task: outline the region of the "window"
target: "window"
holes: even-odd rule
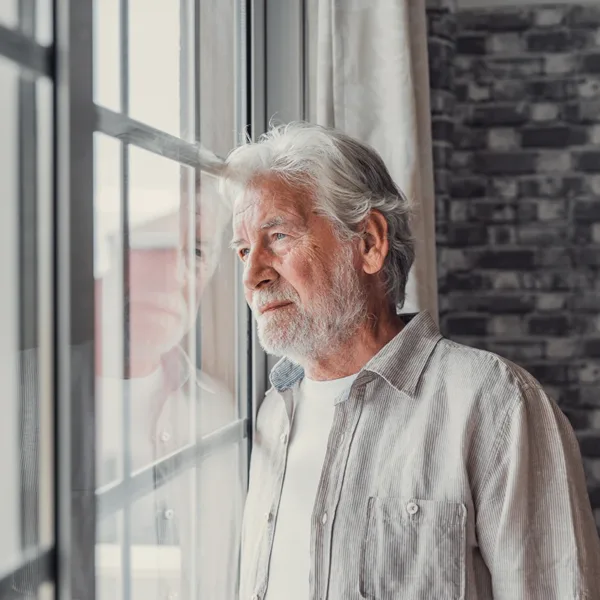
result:
[[[234,598],[237,585],[238,546],[248,467],[251,373],[248,311],[243,299],[237,262],[224,243],[230,231],[231,209],[220,196],[213,165],[241,140],[247,124],[246,1],[230,0],[9,0],[0,6],[0,102],[1,216],[4,290],[0,327],[2,380],[9,403],[1,425],[0,470],[9,492],[1,494],[0,598],[122,599],[126,600]]]

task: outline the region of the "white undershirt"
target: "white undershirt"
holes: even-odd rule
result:
[[[335,402],[351,385],[356,378],[356,374],[342,379],[327,381],[316,381],[305,378],[295,390],[295,414],[289,442],[286,472],[276,524],[269,573],[269,579],[266,600],[307,600],[309,596],[311,518],[326,451],[329,433],[333,422]]]

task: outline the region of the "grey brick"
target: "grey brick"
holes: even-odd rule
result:
[[[580,267],[586,266],[595,267],[600,267],[600,248],[591,246],[586,248],[575,248],[573,251],[573,260],[575,264]]]
[[[571,26],[586,28],[594,28],[600,26],[600,8],[593,6],[574,6],[567,16],[567,23]]]
[[[600,458],[600,432],[580,432],[577,436],[579,443],[582,456],[587,457]],[[600,500],[600,493],[598,496]]]
[[[432,146],[433,161],[435,168],[449,168],[453,161],[454,154],[452,150],[452,146],[446,142],[439,142],[435,141]]]
[[[461,54],[472,55],[486,54],[486,34],[460,34],[456,41],[456,51]]]
[[[452,199],[449,204],[449,215],[450,221],[455,223],[460,222],[465,222],[469,220],[469,201],[461,199]]]
[[[520,274],[516,272],[506,271],[493,273],[492,287],[496,290],[517,290],[521,288],[521,283]]]
[[[536,154],[531,152],[481,152],[475,155],[475,168],[477,172],[490,175],[499,174],[505,175],[534,173],[536,169],[536,161],[538,158]]]
[[[583,56],[581,62],[581,68],[582,72],[587,73],[594,73],[592,74],[600,73],[600,52],[595,53],[591,53]]]
[[[576,176],[567,176],[542,174],[536,174],[534,177],[519,179],[519,197],[558,197],[562,198],[575,196],[581,193],[584,189],[584,179],[582,175]]]
[[[460,336],[484,336],[487,334],[488,318],[484,315],[464,315],[454,316],[454,315],[446,318],[445,323],[445,329],[449,336],[459,335]]]
[[[482,149],[486,147],[487,143],[487,132],[483,129],[476,129],[469,127],[457,126],[454,133],[453,138],[455,147],[462,150],[467,149]]]
[[[544,53],[551,52],[563,52],[571,50],[571,39],[568,31],[564,30],[558,30],[560,31],[538,32],[535,31],[527,36],[527,49],[532,52],[540,52]]]
[[[546,173],[566,172],[570,170],[572,166],[572,157],[569,151],[546,150],[539,153],[536,160],[536,168],[539,172]]]
[[[532,11],[525,9],[501,9],[503,10],[485,11],[480,10],[468,11],[460,11],[458,14],[458,22],[460,27],[465,30],[502,31],[520,31],[528,29],[533,24],[533,16]]]
[[[574,338],[564,338],[548,339],[546,341],[546,349],[545,353],[548,359],[571,359],[578,356],[580,352],[580,344],[578,339]]]
[[[600,97],[600,80],[595,78],[591,78],[587,77],[577,83],[577,92],[579,97],[585,99],[592,99]]]
[[[573,73],[577,66],[577,55],[570,53],[564,54],[550,54],[545,56],[543,71],[548,75],[559,75]]]
[[[538,27],[550,27],[562,24],[565,18],[566,12],[565,6],[560,6],[544,7],[537,8],[534,12],[534,25]]]
[[[497,315],[490,318],[488,327],[491,335],[499,337],[521,337],[526,334],[526,330],[524,320],[521,315]]]
[[[600,244],[600,223],[594,223],[591,228],[591,241],[596,244]]]
[[[511,58],[489,57],[485,63],[485,72],[491,78],[506,78],[510,79],[515,78],[530,77],[546,73],[550,73],[549,69],[558,69],[564,66],[557,57],[563,55],[554,55],[555,60],[551,62],[550,57],[523,57]],[[563,73],[569,71],[562,71]]]
[[[561,100],[565,100],[569,98],[571,89],[566,80],[558,79],[547,79],[539,80],[530,80],[527,87],[528,95],[534,100],[542,101]]]
[[[531,118],[533,121],[544,122],[548,122],[556,120],[560,112],[559,106],[555,104],[547,103],[536,103],[531,106]],[[525,85],[523,82],[523,86],[525,89]]]
[[[428,34],[429,38],[436,37],[453,41],[454,41],[457,29],[456,18],[452,12],[444,10],[442,11],[427,10]]]
[[[521,103],[516,105],[510,104],[483,106],[475,106],[471,114],[468,123],[474,126],[483,126],[488,127],[492,126],[513,125],[521,125],[527,122],[529,117],[528,108],[528,104]]]
[[[470,271],[468,272],[457,272],[449,273],[446,278],[446,284],[449,291],[459,291],[463,290],[478,291],[490,289],[491,286],[489,276],[479,273]]]
[[[529,361],[542,358],[544,348],[542,342],[525,342],[518,340],[508,340],[505,342],[496,342],[492,343],[488,346],[489,350],[502,357],[507,358],[512,361],[519,363],[525,361]]]
[[[600,199],[594,200],[580,199],[576,201],[574,208],[574,215],[577,220],[586,221],[600,221]]]
[[[562,148],[566,146],[586,144],[587,140],[587,133],[585,129],[576,126],[556,125],[558,126],[536,127],[525,128],[521,130],[522,147],[555,148]]]
[[[528,200],[520,199],[517,208],[517,221],[520,223],[529,223],[538,220],[538,202],[535,200]]]
[[[595,99],[591,100],[581,100],[577,102],[569,102],[564,105],[563,110],[563,117],[567,122],[584,123],[595,123],[600,122],[600,99]]]
[[[448,248],[441,248],[438,254],[438,267],[444,272],[468,270],[472,268],[476,258],[473,253],[469,253],[462,249]]]
[[[513,128],[493,128],[488,130],[488,148],[492,150],[508,150],[517,148],[520,146],[521,142],[519,133]]]
[[[484,225],[478,224],[449,224],[448,229],[448,244],[451,246],[473,246],[486,245],[488,242],[488,236],[487,229]]]
[[[442,194],[449,194],[450,192],[451,179],[449,171],[437,168],[438,169],[434,169],[434,186],[436,195]]]
[[[590,407],[600,407],[600,392],[597,386],[580,386],[579,391],[579,398],[578,402],[581,406]]]
[[[528,91],[526,80],[515,80],[499,79],[491,82],[491,86],[493,99],[497,101],[522,101],[526,99]]]
[[[577,380],[585,384],[595,384],[600,383],[600,361],[595,361],[590,359],[583,362],[576,370]]]
[[[565,200],[553,199],[540,199],[538,202],[538,218],[542,221],[566,220],[568,216],[568,208]]]
[[[570,306],[573,310],[580,313],[585,312],[600,313],[600,295],[594,291],[585,289],[575,294],[572,295]]]
[[[514,54],[523,52],[525,49],[525,45],[524,40],[521,34],[517,32],[508,32],[506,33],[498,33],[486,36],[487,42],[487,52],[494,54]]]
[[[433,119],[432,120],[432,138],[435,142],[437,140],[446,141],[452,141],[454,134],[454,122],[451,118],[445,117],[438,117]]]
[[[556,244],[564,243],[567,238],[568,232],[568,225],[557,225],[551,226],[546,224],[532,223],[533,224],[519,225],[517,232],[518,241],[522,244],[530,246],[552,246]]]
[[[569,242],[566,238],[562,240],[562,247],[559,245],[561,240],[556,240],[555,245],[549,244],[543,247],[541,245],[537,254],[537,266],[541,268],[545,267],[560,268],[571,268],[573,265],[573,253],[571,248],[563,246]]]
[[[431,90],[430,97],[430,107],[433,115],[453,115],[455,111],[456,100],[454,94],[445,90]]]
[[[547,269],[530,272],[525,272],[521,274],[522,278],[522,285],[523,289],[527,290],[531,289],[547,291],[569,291],[571,287],[570,273],[563,270],[553,271]]]
[[[452,179],[451,196],[455,198],[476,198],[485,196],[486,191],[485,180],[480,177],[457,177]]]
[[[533,376],[542,384],[551,384],[570,383],[570,377],[568,367],[563,363],[553,362],[555,363],[532,363],[528,364],[528,369]]]
[[[571,425],[575,429],[586,429],[590,427],[591,416],[589,411],[584,409],[575,409],[570,408],[566,409],[562,409],[563,412],[568,419]]]
[[[494,249],[482,253],[479,257],[477,264],[480,268],[505,269],[530,269],[535,267],[535,253],[531,250],[516,250]]]
[[[488,223],[492,222],[497,223],[511,223],[515,221],[515,210],[514,206],[508,205],[506,203],[486,201],[472,201],[470,217],[474,220]]]
[[[592,358],[600,358],[600,337],[594,338],[583,341],[583,355]]]
[[[489,240],[492,245],[500,245],[515,244],[517,240],[516,231],[515,227],[511,225],[489,225],[488,230]]]
[[[573,333],[588,336],[594,336],[600,332],[600,315],[588,313],[581,313],[575,312],[573,315]]]
[[[570,327],[570,320],[568,315],[562,315],[534,315],[528,318],[528,332],[533,335],[552,336],[563,336],[569,333]]]
[[[581,152],[575,155],[576,168],[581,171],[586,172],[600,172],[600,151],[584,151],[586,152]]]
[[[512,177],[507,178],[505,177],[493,177],[488,180],[487,193],[489,197],[497,198],[497,197],[508,200],[516,198],[518,191],[518,182]]]

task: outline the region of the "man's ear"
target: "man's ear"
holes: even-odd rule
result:
[[[370,275],[378,273],[383,267],[387,255],[389,251],[388,230],[388,225],[383,214],[376,210],[372,210],[363,222],[362,231],[362,239],[360,243],[360,255],[364,272]]]

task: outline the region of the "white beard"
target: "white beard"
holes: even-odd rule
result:
[[[257,320],[259,341],[266,352],[279,356],[284,356],[300,364],[308,357],[313,358],[327,355],[353,336],[367,317],[367,294],[362,288],[356,271],[353,266],[351,247],[346,246],[339,256],[338,263],[334,269],[331,288],[319,293],[309,307],[302,306],[296,292],[292,288],[280,291],[267,290],[255,292],[253,300],[253,310]],[[290,301],[292,304],[262,315],[258,313],[257,306],[280,301]]]

